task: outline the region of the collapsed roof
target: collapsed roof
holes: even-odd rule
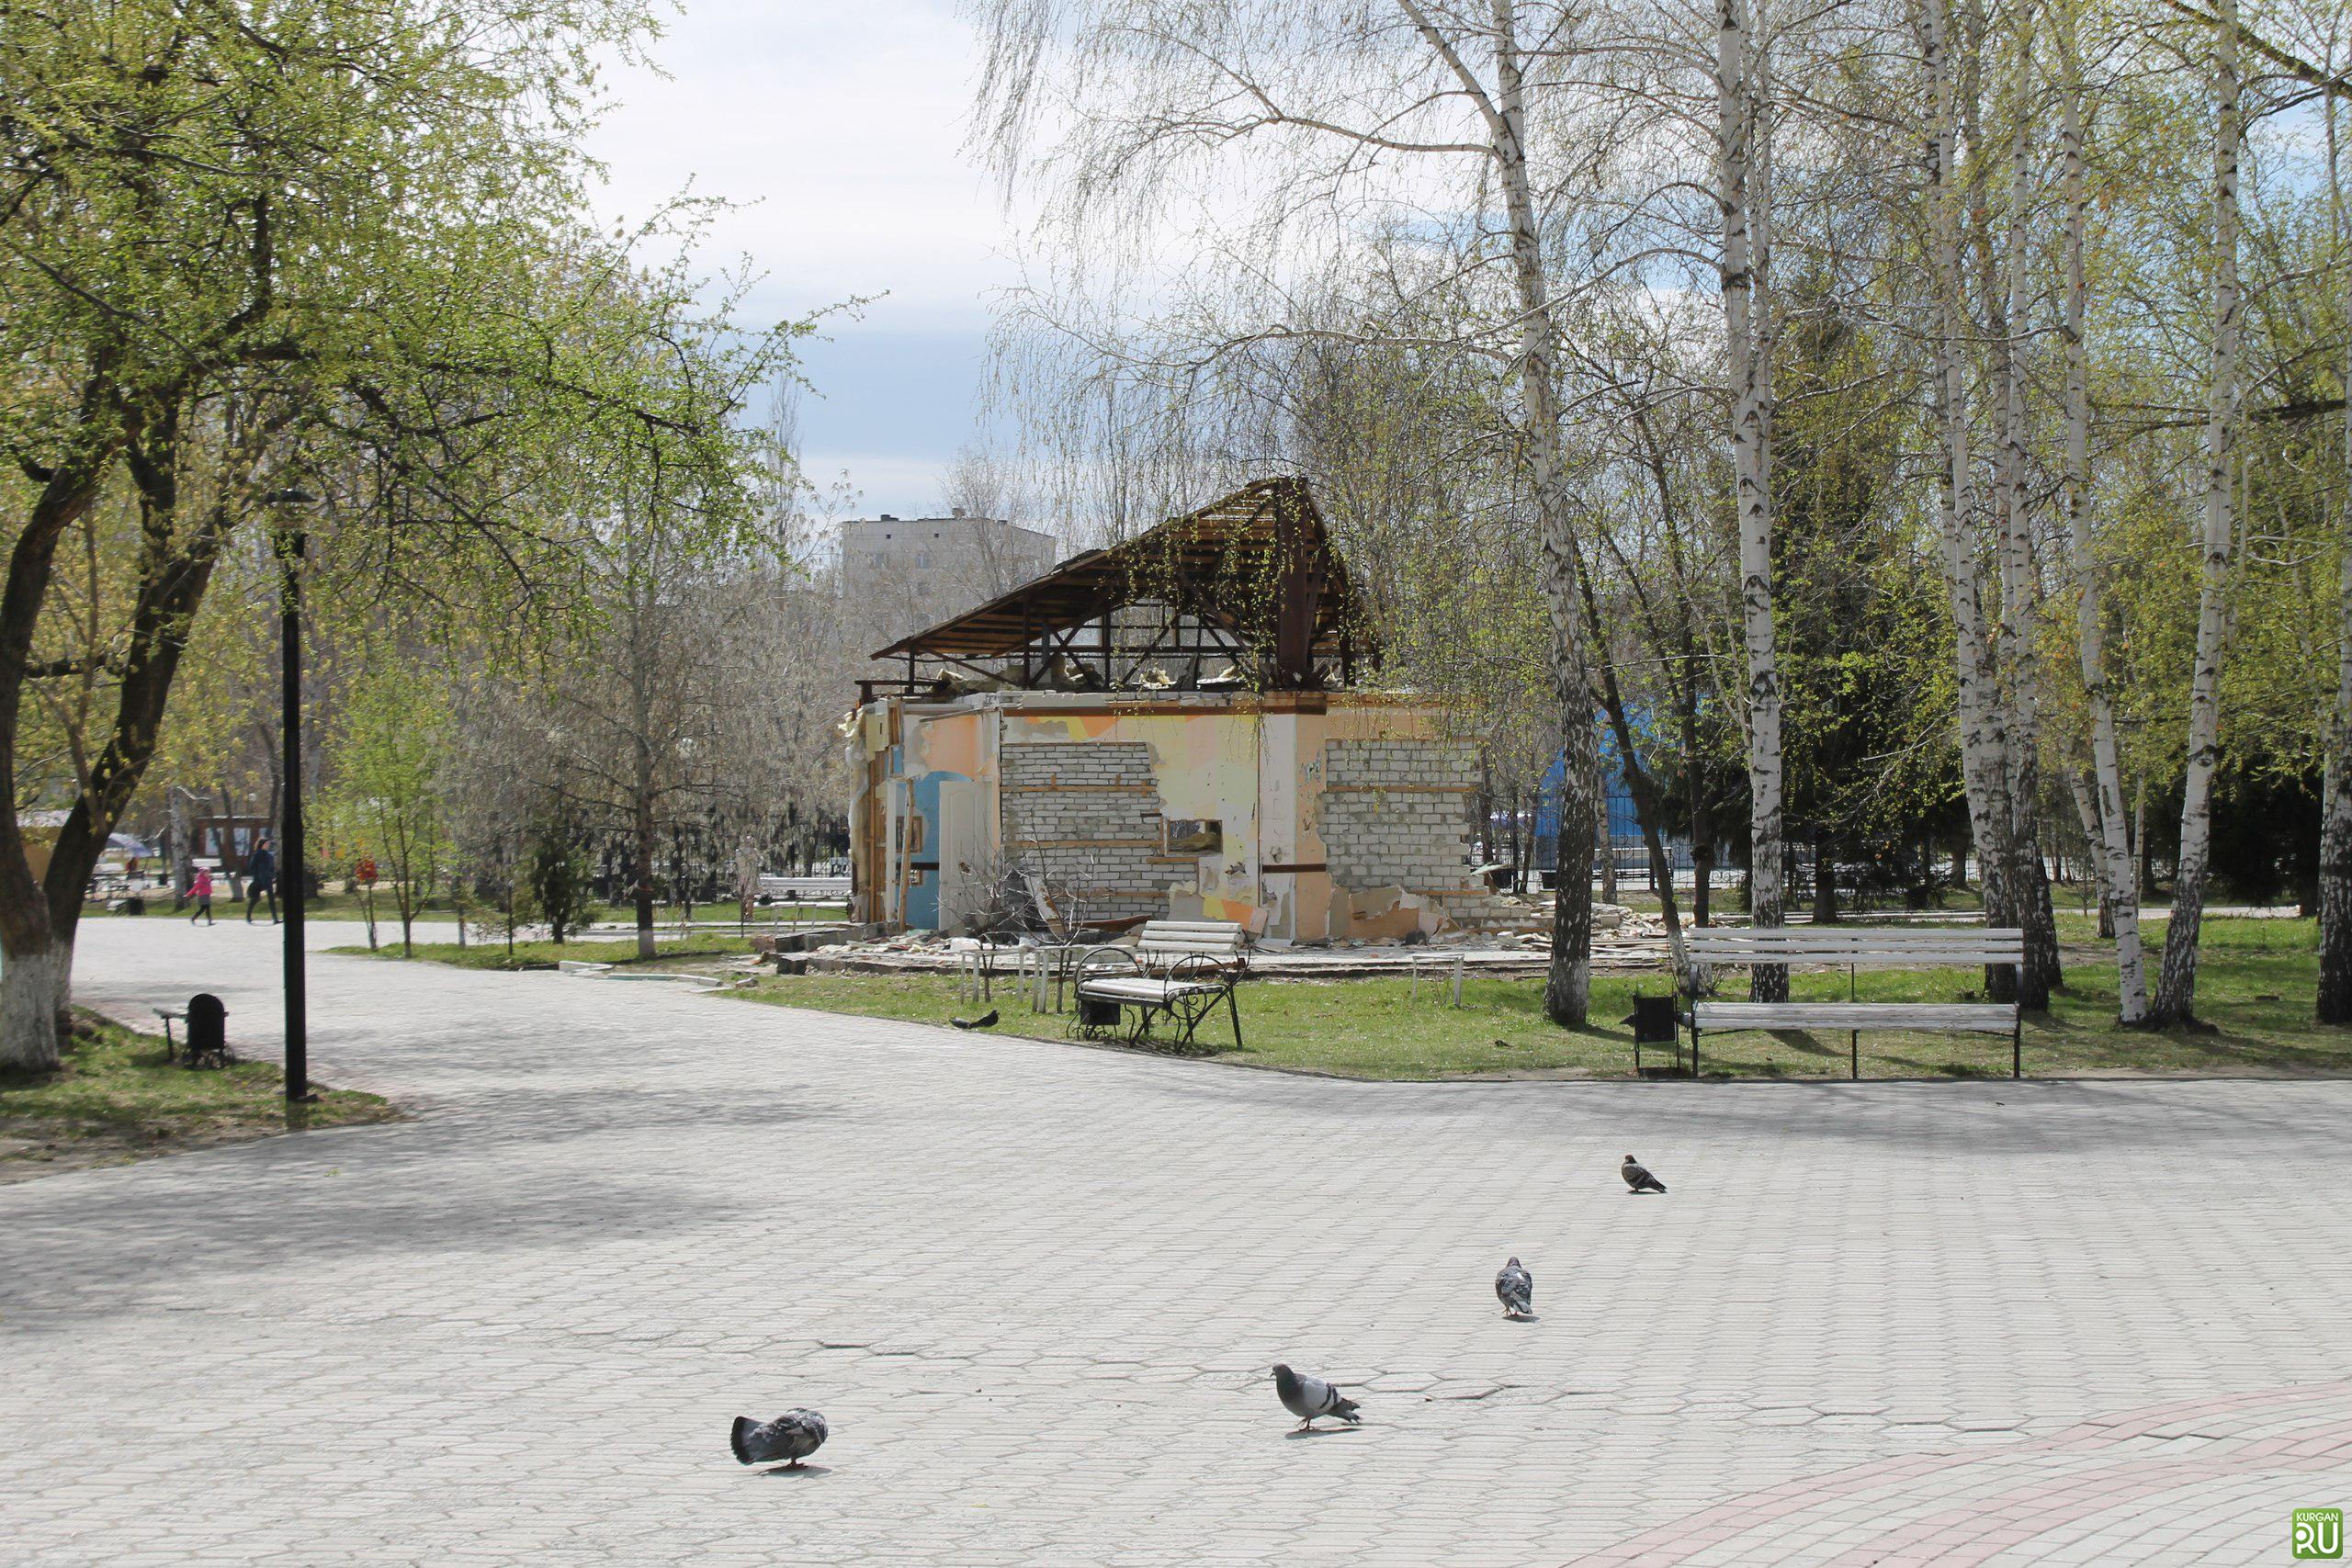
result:
[[[1211,504],[1108,548],[1082,553],[1002,595],[876,652],[876,660],[906,658],[910,681],[922,660],[961,671],[966,683],[1020,689],[1316,691],[1351,683],[1358,662],[1369,654],[1348,578],[1306,483],[1295,477],[1257,481]]]

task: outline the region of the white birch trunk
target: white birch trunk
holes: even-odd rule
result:
[[[1541,533],[1555,695],[1562,711],[1564,751],[1553,950],[1545,993],[1546,1014],[1566,1027],[1582,1027],[1589,1011],[1592,860],[1596,803],[1591,784],[1597,770],[1596,703],[1578,626],[1573,514],[1554,377],[1558,344],[1541,249],[1541,235],[1525,152],[1525,105],[1512,0],[1492,0],[1497,73],[1493,131],[1498,174],[1508,214],[1513,275],[1520,310],[1520,367],[1529,461]]]
[[[2153,1021],[2170,1026],[2193,1021],[2199,931],[2210,856],[2211,793],[2218,759],[2220,671],[2227,637],[2227,594],[2233,533],[2232,459],[2234,448],[2241,306],[2237,255],[2240,221],[2238,188],[2242,120],[2237,0],[2217,0],[2213,70],[2216,119],[2214,164],[2212,315],[2198,637],[2192,675],[2178,867]]]
[[[2014,907],[2012,837],[2004,714],[1984,620],[1982,573],[1970,525],[1972,510],[1971,443],[1966,402],[1967,334],[1964,323],[1961,185],[1958,176],[1958,96],[1951,52],[1949,0],[1925,0],[1923,45],[1931,94],[1930,265],[1938,315],[1935,401],[1943,430],[1944,454],[1939,476],[1938,521],[1954,626],[1959,731],[1963,777],[1988,920],[2007,919]],[[2005,987],[2007,966],[1988,973],[1988,985]]]
[[[2316,1021],[2324,1024],[2352,1024],[2352,494],[2346,494],[2339,524],[2338,686],[2327,726],[2323,787],[2323,826],[2319,876],[2320,971],[2315,1001]],[[2345,256],[2346,228],[2335,96],[2329,95],[2325,104],[2332,241],[2340,265]],[[2352,474],[2352,340],[2347,340],[2341,386],[2347,395],[2342,433],[2345,471]]]
[[[2097,934],[2103,940],[2110,940],[2114,934],[2112,897],[2107,883],[2102,843],[2103,831],[2095,777],[2088,770],[2069,768],[2064,778],[2088,852],[2086,868],[2096,880],[2098,889]]]
[[[1751,852],[1749,897],[1752,925],[1775,928],[1784,923],[1785,886],[1781,681],[1778,672],[1771,551],[1773,519],[1770,482],[1771,360],[1758,328],[1763,265],[1750,186],[1758,113],[1754,88],[1754,44],[1747,0],[1718,0],[1716,182],[1723,228],[1720,280],[1733,398],[1731,430],[1746,661]],[[1751,993],[1758,1000],[1785,999],[1788,973],[1780,966],[1760,966],[1752,972]]]
[[[2030,314],[2028,221],[2032,197],[2032,16],[2029,6],[2018,16],[2009,143],[2009,188],[2002,258],[2005,299],[1995,346],[2001,439],[1996,469],[2003,609],[2001,660],[2007,675],[2010,830],[2016,914],[2025,932],[2025,962],[2019,974],[2021,1004],[2033,1010],[2047,1010],[2051,988],[2063,978],[2050,888],[2039,841],[2039,667],[2033,635],[2040,604],[2040,582],[2033,565],[2025,379],[2016,346]]]
[[[2132,1025],[2143,1020],[2147,1004],[2136,880],[2132,859],[2110,684],[2104,645],[2104,604],[2089,511],[2088,446],[2090,416],[2085,321],[2087,297],[2086,253],[2088,213],[2079,64],[2071,0],[2061,0],[2056,11],[2061,73],[2061,136],[2065,209],[2064,325],[2065,434],[2061,491],[2078,596],[2077,636],[2079,667],[2091,716],[2095,816],[2086,825],[2100,874],[2103,907],[2116,943],[2120,982],[2119,1021]]]
[[[2328,728],[2324,777],[2322,844],[2319,873],[2320,971],[2316,1000],[2316,1021],[2327,1024],[2352,1024],[2352,498],[2339,525],[2338,686]],[[2352,472],[2352,400],[2348,400],[2346,420],[2346,462]],[[2346,365],[2345,386],[2352,388],[2352,365]]]
[[[67,984],[72,964],[72,945],[53,940],[44,947],[0,957],[0,1069],[34,1073],[53,1071],[59,1065],[62,1042],[58,1023],[68,998]]]

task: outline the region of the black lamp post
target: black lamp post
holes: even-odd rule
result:
[[[281,510],[274,541],[281,570],[280,618],[283,777],[279,882],[284,913],[282,953],[285,1015],[284,1093],[289,1103],[313,1100],[307,1081],[307,1002],[303,924],[306,871],[301,786],[300,706],[300,568],[307,542],[302,530],[283,522],[285,509],[314,505],[317,498],[297,488],[269,491],[261,498],[264,503]]]

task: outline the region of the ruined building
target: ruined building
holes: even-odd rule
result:
[[[1346,571],[1301,480],[1266,479],[1121,545],[1075,557],[1005,594],[876,652],[876,660],[905,661],[903,679],[865,682],[850,730],[861,784],[852,814],[855,918],[903,929],[967,931],[1045,923],[1065,929],[1177,918],[1239,920],[1265,939],[1306,942],[1407,934],[1480,922],[1495,905],[1469,864],[1479,770],[1474,747],[1449,732],[1445,707],[1417,696],[1354,688],[1372,660]]]

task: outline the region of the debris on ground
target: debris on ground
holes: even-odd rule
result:
[[[1477,925],[1464,925],[1405,901],[1355,895],[1351,933],[1323,942],[1261,942],[1250,951],[1250,972],[1267,978],[1337,978],[1411,972],[1417,965],[1449,964],[1455,956],[1477,973],[1520,975],[1539,972],[1550,960],[1554,911],[1551,895],[1499,894],[1487,902]],[[1082,929],[1067,934],[1006,931],[980,936],[920,931],[885,932],[872,927],[812,928],[777,939],[775,950],[749,961],[778,974],[968,972],[977,957],[987,974],[1007,981],[1023,966],[1023,951],[1134,945],[1137,934],[1130,922],[1125,930]],[[1620,904],[1594,904],[1593,938],[1597,969],[1652,968],[1664,955],[1666,937],[1660,918]]]

